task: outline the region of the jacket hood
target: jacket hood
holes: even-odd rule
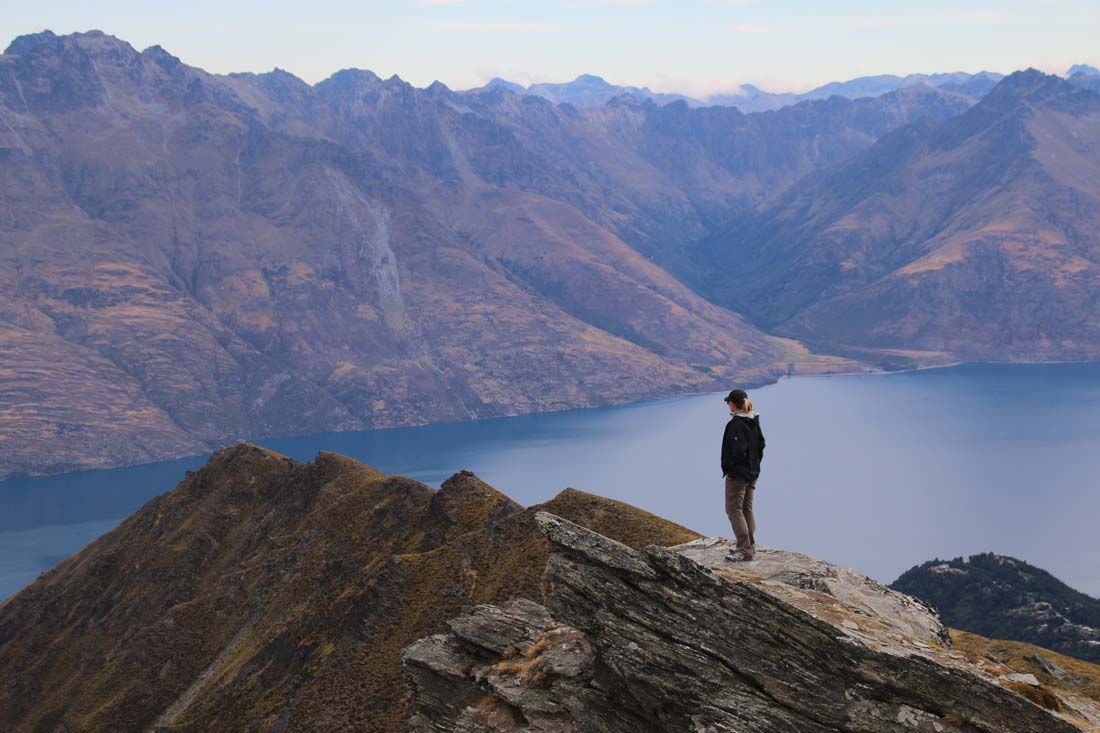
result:
[[[740,411],[731,413],[731,416],[735,417],[739,417],[747,419],[755,419],[759,417],[759,413],[754,410],[750,412],[740,412]]]

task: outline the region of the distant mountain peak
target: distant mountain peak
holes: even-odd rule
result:
[[[372,71],[358,68],[347,68],[336,72],[326,79],[318,83],[318,87],[332,86],[338,88],[344,88],[358,86],[363,86],[371,88],[381,85],[384,81]]]
[[[445,84],[438,80],[434,80],[427,88],[426,91],[432,94],[437,94],[450,92],[449,87]]]
[[[498,77],[494,77],[484,85],[484,88],[490,89],[499,88],[505,89],[517,93],[523,93],[527,90],[523,85]]]
[[[1069,77],[1079,74],[1087,76],[1100,76],[1100,68],[1086,64],[1075,64],[1066,72],[1066,76]]]
[[[1010,84],[1033,83],[1050,78],[1059,78],[1053,75],[1049,75],[1034,67],[1028,67],[1028,68],[1016,71],[1006,76],[1002,82],[1007,82]]]
[[[49,30],[45,30],[37,33],[27,34],[16,36],[5,50],[5,55],[23,55],[40,47],[47,44],[55,44],[61,37]]]
[[[630,93],[621,93],[610,99],[606,104],[610,107],[622,108],[643,109],[649,106],[656,107],[655,103],[648,99],[644,99]]]
[[[1056,75],[1048,74],[1033,68],[1015,72],[1002,80],[976,105],[975,110],[986,110],[997,109],[1003,112],[1019,108],[1023,105],[1033,104],[1076,105],[1083,103],[1086,108],[1092,108],[1096,96],[1082,90],[1065,79]]]
[[[141,52],[142,54],[159,61],[173,61],[176,63],[183,63],[180,59],[169,52],[158,44],[148,47]]]

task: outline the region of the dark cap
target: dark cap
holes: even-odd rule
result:
[[[724,402],[728,403],[732,402],[736,404],[741,404],[748,396],[746,391],[739,389],[732,390],[725,398]]]

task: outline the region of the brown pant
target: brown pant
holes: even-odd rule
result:
[[[726,512],[736,539],[736,547],[749,557],[753,556],[755,548],[754,534],[756,525],[753,510],[753,500],[755,484],[747,482],[735,477],[727,476],[725,480],[725,502]]]

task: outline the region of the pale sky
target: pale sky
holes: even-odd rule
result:
[[[287,70],[312,83],[350,66],[372,70],[384,78],[394,74],[420,87],[438,79],[456,90],[476,86],[497,75],[520,82],[569,80],[582,73],[595,73],[610,81],[702,96],[750,82],[771,91],[801,91],[825,82],[872,74],[949,71],[1010,71],[1031,66],[1062,74],[1072,63],[1100,64],[1100,0],[925,0],[921,2],[874,2],[870,0],[395,0],[285,2],[281,0],[190,0],[186,2],[2,0],[0,4],[0,45],[19,35],[49,29],[59,33],[99,29],[128,41],[140,50],[157,43],[189,64],[215,72]]]

